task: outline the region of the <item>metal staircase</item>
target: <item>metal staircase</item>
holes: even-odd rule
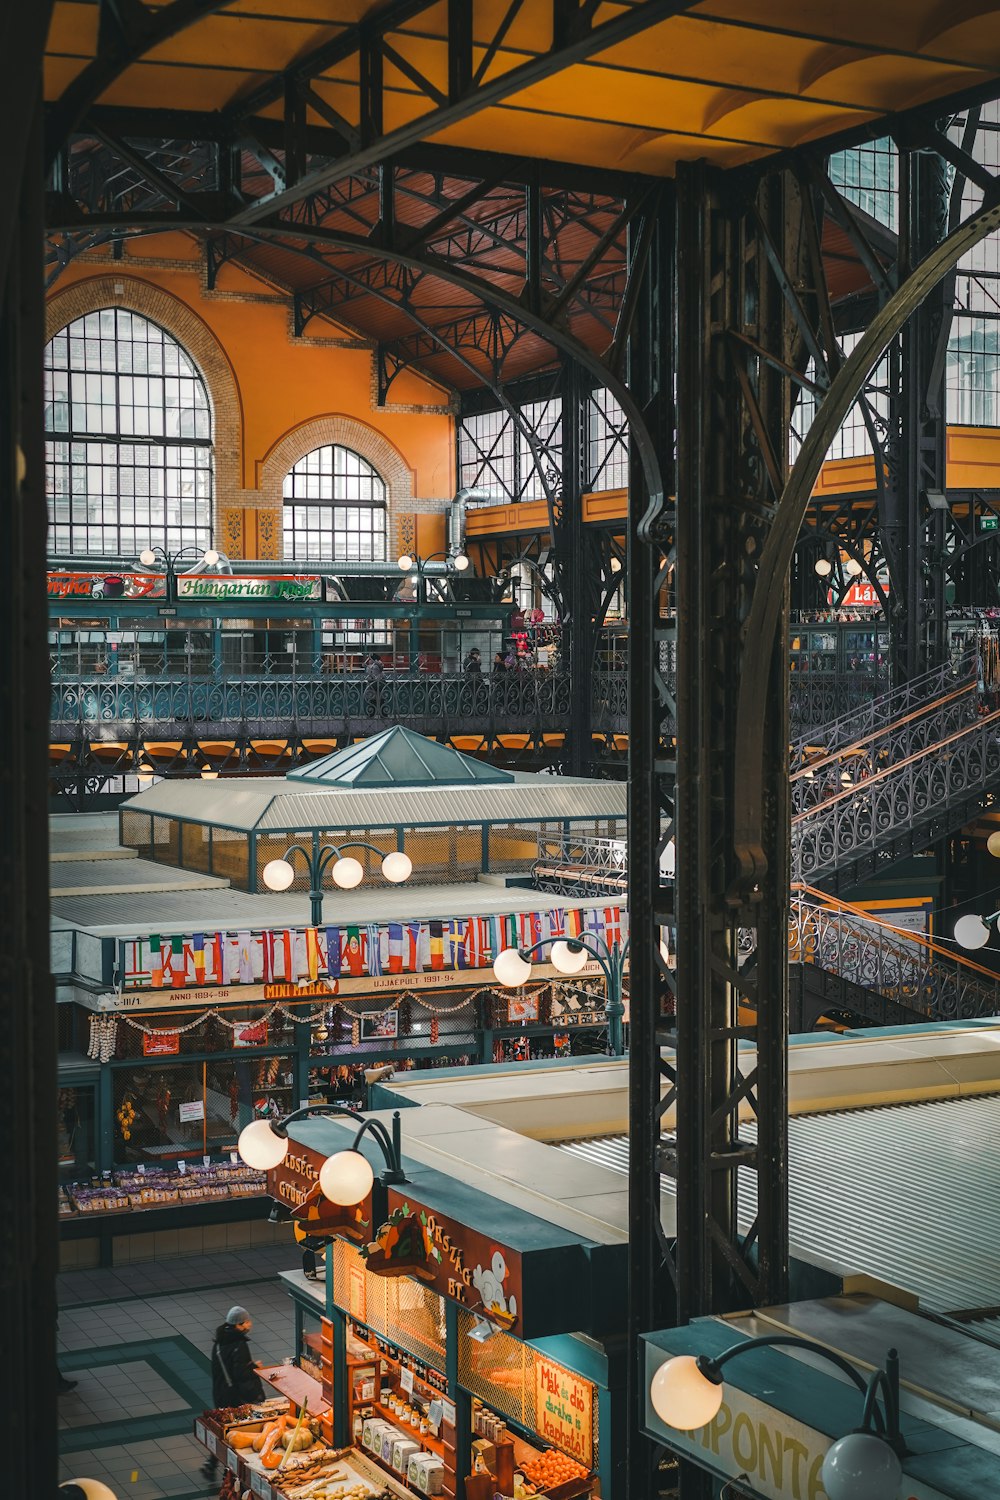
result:
[[[839,901],[814,888],[806,887],[793,898],[789,931],[789,956],[794,1002],[801,1003],[801,1029],[809,1029],[825,1011],[841,1009],[878,1024],[969,1019],[1000,1014],[1000,977],[973,961],[957,956],[927,936],[893,927],[860,908]]]
[[[1000,785],[1000,709],[982,716],[974,678],[917,707],[910,707],[903,715],[846,743],[802,761],[792,772],[792,878],[838,892],[859,884],[901,858],[917,853],[996,803]]]

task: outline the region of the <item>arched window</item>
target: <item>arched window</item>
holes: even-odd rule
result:
[[[59,556],[90,554],[134,558],[142,549],[159,545],[171,551],[190,546],[209,548],[212,538],[212,420],[206,384],[191,358],[168,332],[133,312],[113,307],[90,313],[65,326],[49,343],[45,352],[47,467],[50,551]]]
[[[386,492],[384,482],[373,466],[353,450],[337,445],[324,445],[303,456],[285,477],[283,487],[283,519],[284,557],[297,560],[385,561],[387,552]]]

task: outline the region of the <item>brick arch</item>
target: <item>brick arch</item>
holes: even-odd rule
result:
[[[260,502],[280,518],[283,501],[283,482],[286,475],[298,460],[316,448],[328,445],[339,445],[353,450],[373,466],[385,483],[387,500],[388,540],[390,555],[399,539],[398,532],[401,516],[410,517],[414,488],[414,474],[399,451],[380,431],[357,419],[340,414],[329,414],[308,420],[289,430],[273,445],[258,466]]]
[[[226,549],[220,521],[231,505],[239,503],[242,475],[243,416],[241,395],[235,373],[223,348],[210,328],[183,300],[137,277],[114,273],[79,282],[52,296],[46,306],[46,342],[70,323],[87,314],[109,307],[123,308],[155,322],[179,342],[193,360],[204,379],[211,404],[214,469],[212,533],[215,544]]]

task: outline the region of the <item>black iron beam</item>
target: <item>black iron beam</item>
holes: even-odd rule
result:
[[[695,0],[642,0],[596,25],[589,5],[583,7],[568,39],[480,84],[454,100],[439,98],[428,84],[430,108],[416,119],[386,133],[382,129],[385,49],[388,35],[414,12],[426,7],[415,0],[401,0],[331,43],[321,59],[305,59],[297,68],[298,75],[314,78],[325,68],[354,56],[358,57],[361,100],[360,121],[361,147],[304,175],[300,181],[244,209],[239,221],[251,225],[297,203],[304,196],[376,163],[487,108],[524,89],[691,8]],[[247,100],[247,114],[255,113],[269,101],[266,85]],[[391,49],[396,67],[401,63],[397,49]],[[236,118],[243,113],[239,102],[234,108]],[[453,42],[448,36],[449,55]]]

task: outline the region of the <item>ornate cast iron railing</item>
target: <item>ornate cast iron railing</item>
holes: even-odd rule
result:
[[[905,846],[918,849],[921,831],[943,834],[978,810],[993,804],[1000,786],[1000,710],[928,744],[922,743],[925,737],[918,723],[911,726],[915,752],[859,780],[852,781],[792,818],[792,879],[814,884],[867,858],[889,862]]]
[[[945,955],[934,944],[916,934],[908,935],[841,906],[830,907],[812,899],[793,900],[789,931],[789,961],[809,963],[923,1013],[931,1020],[972,1018],[1000,1014],[1000,979],[992,980],[986,972]]]
[[[561,837],[539,837],[538,856],[532,868],[533,883],[537,889],[569,896],[621,895],[627,890],[627,854],[624,833],[620,840],[576,835]]]
[[[858,786],[927,751],[979,721],[979,699],[974,678],[922,707],[912,709],[902,717],[882,726],[826,755],[818,757],[791,773],[793,818],[850,791],[852,786]]]
[[[791,708],[793,720],[797,717],[801,732],[791,743],[790,762],[793,771],[883,728],[962,686],[973,692],[977,685],[978,654],[970,652],[888,692],[874,694],[871,689],[874,678],[867,672],[849,673],[843,683],[839,674],[817,674],[807,681],[803,678],[793,681],[791,687]],[[821,706],[825,695],[830,700],[830,712],[812,718],[814,708]],[[836,686],[825,692],[827,679]],[[796,698],[802,699],[796,715]]]

